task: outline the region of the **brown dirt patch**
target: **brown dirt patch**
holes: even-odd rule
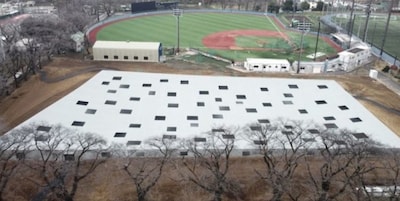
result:
[[[232,30],[228,31],[225,31],[213,33],[204,37],[202,40],[203,45],[208,48],[215,49],[236,49],[241,47],[237,47],[235,42],[235,38],[239,36],[258,36],[271,37],[282,38],[286,39],[283,37],[281,32],[276,31],[258,30]]]

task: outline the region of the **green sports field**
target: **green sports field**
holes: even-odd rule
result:
[[[274,25],[272,19],[262,16],[242,14],[220,13],[184,13],[180,20],[180,48],[190,47],[200,49],[209,53],[230,59],[239,60],[243,60],[249,57],[282,58],[296,57],[292,47],[285,41],[279,38],[267,37],[244,36],[236,37],[236,45],[244,48],[241,49],[231,50],[211,49],[204,46],[201,40],[206,36],[213,33],[231,30],[264,30],[277,31],[277,26]],[[177,23],[176,18],[172,15],[167,15],[149,15],[130,19],[117,22],[103,28],[97,34],[97,40],[139,41],[154,41],[161,42],[164,47],[175,47],[177,44]],[[305,50],[304,56],[314,52],[316,36],[305,35],[303,46]],[[334,49],[320,39],[318,51],[324,51],[329,54],[335,53]],[[300,45],[300,34],[296,33],[286,33],[294,44]],[[278,51],[273,51],[270,49],[281,49]],[[264,51],[259,48],[266,48]]]
[[[368,25],[366,34],[368,34],[366,38],[367,42],[371,43],[380,48],[382,45],[384,34],[385,29],[387,21],[387,14],[371,14]],[[400,15],[393,14],[390,21],[388,30],[383,48],[385,51],[394,56],[400,57],[400,40],[399,42],[400,36]],[[353,29],[353,33],[361,38],[363,37],[366,18],[365,15],[359,14],[357,13],[356,17],[355,17]],[[332,18],[336,23],[342,27],[347,30],[347,25],[350,19],[341,17]]]

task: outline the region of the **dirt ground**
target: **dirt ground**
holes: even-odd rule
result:
[[[75,89],[94,75],[101,69],[115,69],[129,71],[167,73],[184,74],[209,75],[238,76],[281,77],[315,79],[331,79],[335,80],[339,83],[351,94],[357,97],[360,102],[394,132],[400,136],[400,97],[378,82],[369,78],[366,71],[359,71],[349,75],[304,75],[276,73],[245,73],[222,67],[219,68],[207,66],[202,64],[196,64],[175,60],[169,60],[165,63],[139,63],[117,62],[99,62],[77,58],[56,57],[52,62],[45,66],[43,70],[46,75],[46,80],[41,80],[39,74],[30,77],[28,81],[24,82],[21,87],[14,91],[11,95],[0,100],[0,134],[4,133],[26,120],[43,109]]]

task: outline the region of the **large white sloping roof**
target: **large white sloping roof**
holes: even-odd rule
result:
[[[124,41],[101,41],[97,40],[93,46],[94,49],[100,48],[109,49],[133,49],[146,50],[151,49],[151,50],[155,49],[156,50],[159,48],[160,44],[159,42],[144,42]]]
[[[331,80],[318,80],[244,77],[200,76],[112,71],[101,71],[80,87],[52,105],[37,114],[22,124],[45,121],[54,124],[58,123],[84,131],[97,133],[103,136],[110,142],[142,141],[154,136],[165,134],[175,135],[179,137],[192,137],[208,131],[214,126],[242,126],[260,119],[276,119],[280,117],[298,120],[312,121],[323,125],[327,124],[368,134],[372,138],[389,146],[400,147],[400,138],[383,124],[338,84]],[[243,148],[249,147],[249,142],[239,141],[236,147]]]

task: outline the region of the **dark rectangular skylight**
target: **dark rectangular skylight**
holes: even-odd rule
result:
[[[49,132],[50,131],[52,127],[46,126],[39,126],[35,129],[38,131]]]
[[[265,107],[271,107],[272,105],[272,104],[268,102],[265,102],[261,104]]]
[[[187,116],[187,120],[198,120],[198,116]]]
[[[282,101],[284,105],[292,105],[293,103],[294,102],[290,101],[285,100],[287,101]]]
[[[292,98],[294,96],[290,93],[285,93],[283,94],[285,98]]]
[[[168,79],[160,79],[160,82],[164,83],[168,82]]]
[[[236,98],[239,99],[246,99],[246,95],[236,95]]]
[[[221,114],[213,114],[212,117],[214,119],[223,119],[223,115]]]
[[[115,137],[121,137],[121,138],[126,136],[126,133],[124,132],[116,132],[114,136]]]
[[[105,103],[107,105],[116,105],[117,101],[111,100],[106,100]]]
[[[345,105],[340,105],[342,106],[338,106],[340,110],[348,110],[349,108]]]
[[[320,134],[320,131],[317,129],[308,129],[308,132],[311,134]]]
[[[200,107],[204,107],[205,105],[205,103],[203,102],[197,102],[197,106]]]
[[[228,90],[228,86],[224,85],[220,85],[218,88],[221,90]]]
[[[365,139],[369,137],[364,133],[353,133],[353,136],[358,139]]]
[[[175,92],[169,92],[168,91],[167,96],[173,97],[177,96],[177,93]]]
[[[208,95],[210,93],[207,91],[199,91],[199,94],[202,95]]]
[[[155,116],[155,120],[162,120],[162,121],[166,120],[166,117],[164,116]]]
[[[355,118],[350,118],[351,121],[355,123],[358,122],[362,122],[362,120],[358,117],[353,117]]]
[[[131,86],[128,84],[121,84],[119,87],[120,88],[127,89]]]
[[[116,90],[111,89],[107,90],[107,93],[116,93],[118,91]]]
[[[199,137],[195,137],[194,140],[196,142],[206,142],[206,138]]]
[[[141,141],[127,141],[127,145],[126,143],[127,146],[134,145],[140,145],[141,143]]]
[[[168,108],[178,108],[179,106],[179,104],[177,103],[168,103]]]
[[[132,112],[132,110],[130,109],[121,109],[120,112],[120,114],[131,114]]]
[[[131,128],[140,128],[141,126],[141,124],[136,123],[132,123],[128,126]]]
[[[176,132],[177,131],[177,127],[167,127],[167,132]]]
[[[228,106],[219,106],[219,110],[222,111],[230,111],[230,107]]]
[[[115,76],[111,79],[114,80],[121,80],[123,78],[120,76]]]
[[[79,127],[84,126],[85,122],[81,121],[72,121],[74,122],[70,125],[75,126],[81,126]]]
[[[109,85],[111,83],[108,81],[104,81],[103,80],[102,85]]]
[[[235,139],[235,136],[232,134],[223,134],[222,137],[224,139]]]
[[[299,88],[298,85],[294,84],[290,84],[287,86],[291,89],[298,89]]]
[[[140,101],[140,97],[130,97],[130,99],[128,100],[133,101]]]
[[[246,108],[246,112],[249,113],[257,113],[257,109],[255,108]]]
[[[263,145],[267,144],[265,141],[261,140],[255,140],[253,141],[255,145]]]
[[[333,123],[327,123],[325,124],[324,124],[326,128],[331,129],[335,129],[339,127],[335,124]]]
[[[89,102],[88,101],[84,101],[78,100],[76,104],[79,105],[84,105],[84,106],[88,105]]]
[[[149,90],[148,95],[155,95],[157,93],[154,91],[150,91]]]
[[[217,98],[219,97],[215,98],[215,101],[218,102],[222,102],[222,98]]]
[[[315,103],[318,104],[326,104],[328,103],[324,100],[316,100]]]
[[[85,113],[88,114],[95,114],[97,110],[95,109],[87,109]]]
[[[321,89],[326,89],[329,88],[325,85],[318,85],[318,88]]]
[[[189,84],[189,81],[187,80],[181,80],[180,83],[183,84]]]
[[[328,121],[335,120],[337,119],[333,116],[327,116],[323,117],[324,119],[324,120]]]
[[[262,124],[265,123],[269,123],[271,122],[267,119],[258,119],[258,123]]]
[[[176,139],[176,135],[163,135],[163,137],[161,138],[166,139],[173,139],[171,140]]]
[[[267,87],[262,87],[259,89],[263,92],[265,92],[269,91]]]
[[[144,83],[143,82],[142,87],[151,87],[153,85],[150,83]]]
[[[307,114],[309,112],[305,109],[300,109],[298,110],[300,114]]]

